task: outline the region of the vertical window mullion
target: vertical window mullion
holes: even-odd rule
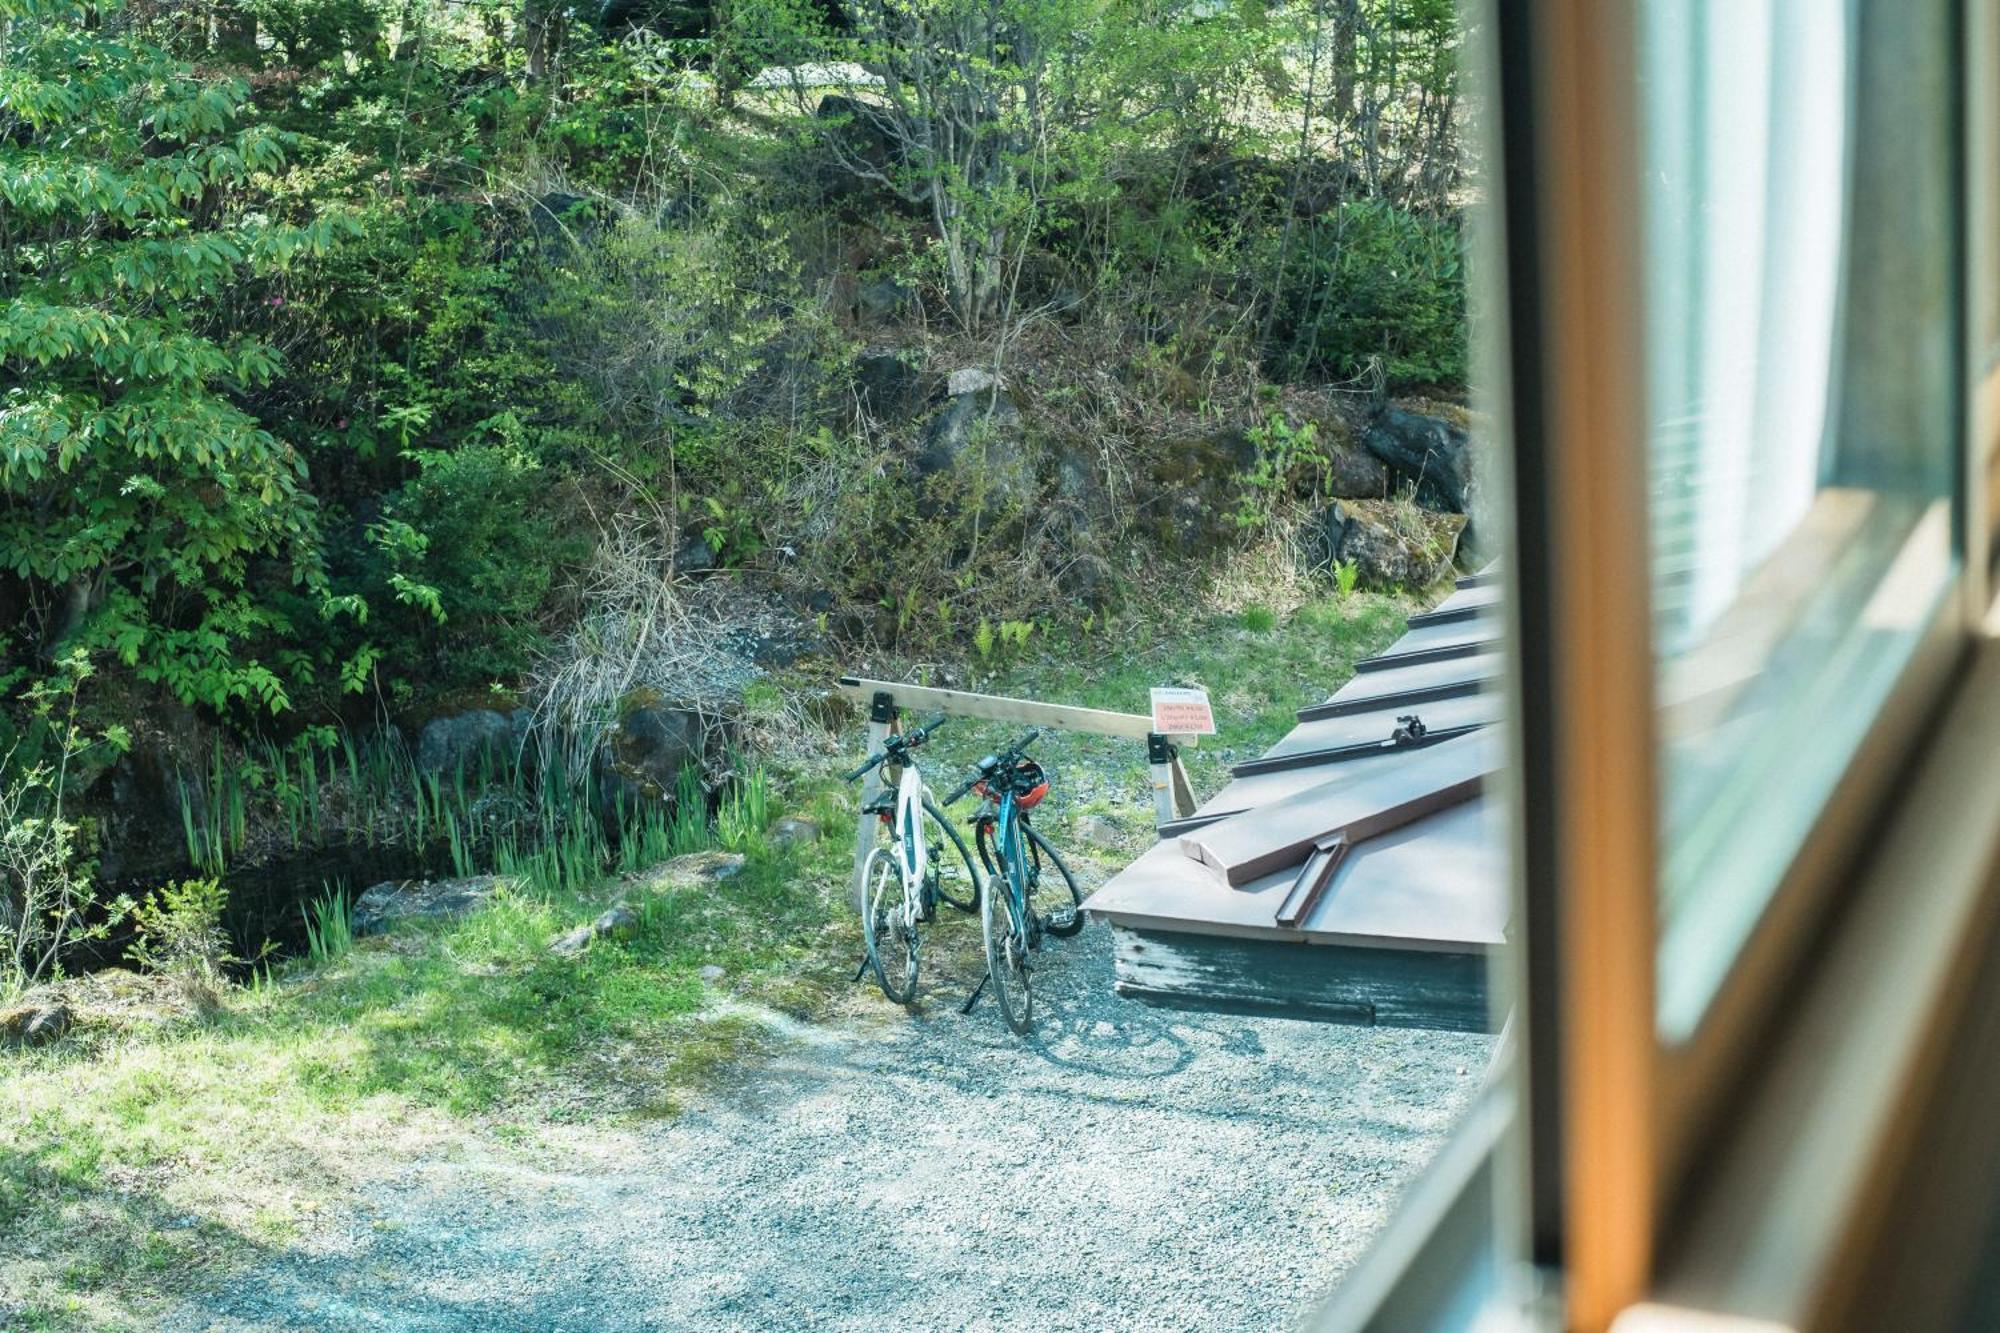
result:
[[[1535,1261],[1561,1271],[1569,1327],[1599,1330],[1646,1288],[1657,1185],[1653,1151],[1655,893],[1653,694],[1640,339],[1637,312],[1639,241],[1631,191],[1606,185],[1635,178],[1629,6],[1597,0],[1542,0],[1498,7],[1516,538],[1514,586],[1517,872],[1522,906],[1528,1173]]]

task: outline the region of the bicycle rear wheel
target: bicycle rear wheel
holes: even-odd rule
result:
[[[993,876],[984,887],[981,897],[983,933],[989,980],[1006,1024],[1017,1034],[1026,1034],[1032,1025],[1028,953],[1029,925],[1017,903],[1017,890],[1004,872]]]
[[[1029,908],[1042,920],[1043,930],[1059,939],[1073,937],[1082,929],[1084,918],[1080,910],[1082,895],[1069,869],[1050,844],[1030,826],[1024,826],[1028,860],[1027,875]]]
[[[866,951],[884,995],[897,1004],[908,1005],[914,999],[919,966],[917,934],[908,919],[905,889],[899,859],[891,847],[879,846],[870,852],[863,871],[863,926]]]
[[[930,872],[938,898],[958,911],[968,914],[978,911],[981,894],[981,879],[964,839],[941,811],[927,798],[922,806],[933,831],[926,837],[931,847]],[[935,835],[935,830],[942,830],[946,838],[942,842]],[[944,845],[947,840],[956,857],[947,852]]]

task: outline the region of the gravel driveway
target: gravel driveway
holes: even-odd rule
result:
[[[1154,1011],[1111,994],[1108,929],[1097,924],[1058,947],[1037,975],[1038,1031],[1027,1042],[1011,1036],[988,1000],[966,1017],[956,1007],[978,974],[976,922],[953,921],[928,966],[926,999],[909,1015],[861,986],[836,1021],[794,1030],[782,1052],[668,1122],[564,1133],[561,1149],[526,1152],[491,1143],[393,1169],[365,1190],[361,1205],[173,1316],[169,1328],[618,1329],[976,1329],[1265,1330],[1294,1320],[1368,1244],[1403,1182],[1422,1166],[1478,1084],[1491,1043],[1483,1037]]]

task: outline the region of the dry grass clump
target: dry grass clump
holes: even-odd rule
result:
[[[728,624],[697,609],[674,565],[672,532],[657,522],[627,515],[608,524],[582,595],[583,613],[553,651],[544,657],[531,677],[536,739],[545,750],[560,753],[570,761],[569,772],[587,772],[605,732],[617,722],[620,702],[638,689],[675,704],[719,712],[757,674],[755,668],[728,644]]]
[[[1296,517],[1279,517],[1270,522],[1250,544],[1226,556],[1213,572],[1202,591],[1200,605],[1209,612],[1235,616],[1253,608],[1267,609],[1280,621],[1288,619],[1302,607],[1326,597],[1326,581],[1308,573],[1302,520]]]

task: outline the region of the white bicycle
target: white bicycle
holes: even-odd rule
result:
[[[863,864],[860,905],[866,954],[864,968],[872,967],[883,993],[895,1003],[907,1005],[915,999],[920,963],[920,926],[934,921],[939,902],[968,914],[979,910],[980,886],[967,845],[934,802],[911,756],[946,719],[941,715],[913,731],[889,736],[881,751],[845,777],[854,781],[884,765],[885,790],[864,812],[879,815],[890,839],[872,849]],[[932,851],[939,831],[957,856]]]

